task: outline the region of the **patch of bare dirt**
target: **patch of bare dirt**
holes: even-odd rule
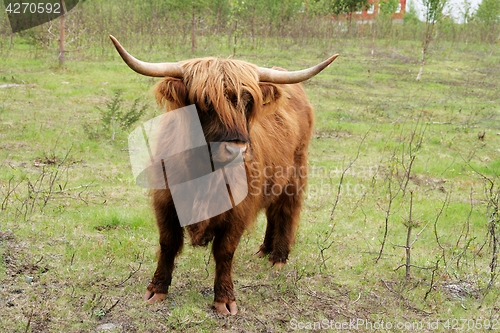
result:
[[[34,162],[34,166],[38,167],[48,165],[54,165],[60,163],[60,159],[56,156],[53,156],[49,157],[45,156],[44,158],[36,158]]]
[[[316,130],[313,136],[316,139],[338,138],[348,138],[352,136],[352,132],[351,131],[343,130]]]
[[[462,300],[465,298],[469,297],[478,299],[481,295],[481,291],[477,287],[477,285],[472,282],[468,281],[455,281],[453,282],[449,282],[442,285],[441,287],[445,292],[451,299],[457,299]]]
[[[409,178],[415,185],[429,188],[433,190],[437,190],[441,192],[446,192],[445,185],[447,181],[446,179],[442,179],[430,177],[426,175],[418,174],[419,175],[413,174],[411,174]]]

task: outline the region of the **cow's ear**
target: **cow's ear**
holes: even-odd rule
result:
[[[263,105],[278,101],[278,100],[282,95],[281,91],[280,90],[275,84],[267,83],[259,83],[262,93]]]
[[[282,98],[283,93],[281,88],[274,84],[270,83],[258,83],[261,89],[262,95],[262,103],[261,110],[258,115],[264,116],[268,115],[274,112],[277,108]]]
[[[186,86],[182,80],[174,78],[167,77],[161,81],[156,84],[153,88],[158,105],[167,105],[169,109],[176,109],[185,106],[187,103],[187,90]]]

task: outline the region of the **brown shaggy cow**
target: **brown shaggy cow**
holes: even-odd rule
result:
[[[136,59],[126,52],[114,37],[110,36],[118,51],[129,67],[141,74],[156,77],[164,77],[154,88],[157,101],[169,111],[193,104],[196,106],[206,142],[222,142],[217,152],[212,151],[212,160],[228,160],[241,153],[245,159],[248,193],[243,201],[230,210],[202,222],[181,227],[169,188],[152,190],[153,203],[159,230],[160,246],[157,269],[144,297],[150,303],[164,299],[171,283],[175,257],[180,253],[183,243],[185,230],[189,233],[192,245],[206,245],[211,241],[216,267],[214,286],[214,307],[220,314],[236,314],[237,310],[231,274],[233,255],[243,233],[255,220],[259,211],[266,210],[267,224],[264,240],[257,254],[263,256],[268,255],[271,263],[279,268],[286,263],[298,224],[307,174],[307,157],[313,122],[313,109],[308,101],[303,88],[299,83],[317,74],[331,63],[337,55],[309,69],[293,72],[260,68],[250,63],[228,59],[206,58],[189,60],[176,63],[146,63]]]

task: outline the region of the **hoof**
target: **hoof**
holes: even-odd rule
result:
[[[273,266],[276,271],[280,271],[285,265],[287,263],[280,262],[277,262],[273,263]]]
[[[167,294],[155,293],[151,291],[147,290],[143,298],[147,303],[151,304],[162,301],[166,298]]]
[[[265,251],[260,250],[253,255],[256,256],[260,258],[262,258],[266,256],[268,254],[264,252]]]
[[[214,302],[214,306],[216,310],[219,314],[226,315],[236,315],[238,311],[238,309],[235,301],[230,301],[229,303],[219,302]]]

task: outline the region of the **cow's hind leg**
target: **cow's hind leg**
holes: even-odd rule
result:
[[[158,252],[158,261],[157,268],[144,296],[144,300],[150,303],[163,300],[166,296],[171,283],[175,257],[180,253],[183,243],[183,230],[179,222],[177,214],[172,202],[166,205],[158,204],[155,203],[155,210],[160,237],[160,248]]]
[[[269,259],[273,265],[279,269],[286,263],[291,247],[294,242],[300,216],[300,212],[302,204],[303,190],[305,180],[296,177],[293,182],[284,187],[282,192],[278,199],[267,208],[266,213],[268,223],[264,240],[259,252],[263,254],[269,254]]]
[[[264,240],[258,251],[258,252],[254,254],[260,257],[264,257],[269,254],[272,250],[273,246],[275,221],[268,218]]]

